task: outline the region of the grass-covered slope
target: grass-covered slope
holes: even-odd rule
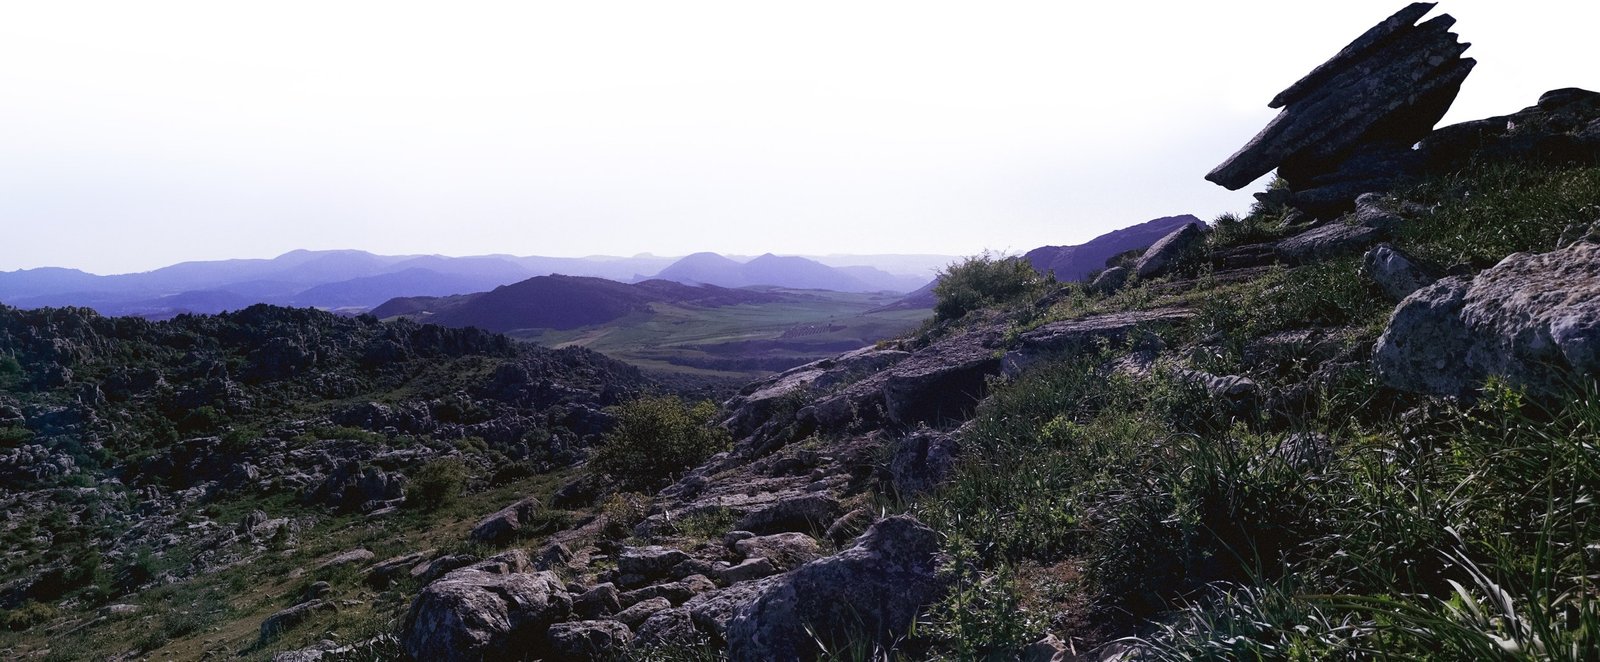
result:
[[[1600,566],[1592,544],[1600,538],[1600,389],[1593,375],[1572,378],[1565,392],[1534,394],[1492,379],[1471,399],[1443,400],[1395,391],[1378,380],[1367,357],[1394,307],[1352,255],[1299,266],[1228,270],[1213,263],[1235,247],[1289,236],[1282,210],[1260,205],[1244,218],[1228,217],[1176,275],[1135,284],[1109,296],[1070,286],[1015,296],[1002,313],[1018,334],[1047,322],[1121,310],[1187,306],[1199,312],[1188,326],[1159,330],[1139,343],[1064,354],[995,386],[959,434],[966,453],[946,486],[905,505],[944,534],[958,588],[926,617],[925,629],[951,656],[1005,658],[1049,632],[1086,649],[1133,651],[1141,659],[1591,659],[1600,649],[1600,604],[1592,578]],[[1389,198],[1405,219],[1392,242],[1437,273],[1472,274],[1517,251],[1547,252],[1594,222],[1600,198],[1600,168],[1499,164],[1437,178]],[[1259,387],[1260,402],[1243,409],[1207,393],[1191,376],[1193,371],[1247,378]]]

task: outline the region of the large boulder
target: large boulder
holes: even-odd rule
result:
[[[937,573],[941,561],[938,534],[910,516],[895,516],[878,521],[849,548],[835,555],[811,562],[785,575],[772,578],[755,600],[741,607],[727,627],[728,653],[732,660],[786,661],[816,658],[820,643],[831,646],[871,642],[887,646],[906,635],[923,608],[943,597],[947,583]]]
[[[1195,221],[1186,224],[1163,237],[1147,249],[1135,263],[1134,272],[1141,279],[1151,278],[1171,271],[1192,251],[1204,240],[1207,226],[1201,222]]]
[[[403,646],[413,659],[447,662],[480,662],[521,659],[527,651],[541,649],[550,625],[566,618],[572,602],[561,580],[552,572],[525,573],[513,572],[500,574],[470,567],[454,571],[427,586],[413,603],[403,625]]]
[[[475,542],[492,545],[510,542],[530,523],[540,508],[540,502],[535,498],[530,497],[521,500],[481,520],[471,531],[470,538]]]
[[[1581,242],[1544,254],[1515,253],[1470,280],[1464,277],[1445,278],[1408,296],[1398,305],[1374,351],[1375,369],[1386,383],[1399,389],[1438,395],[1467,396],[1491,375],[1541,392],[1559,388],[1564,370],[1583,375],[1600,374],[1600,243]]]
[[[627,625],[613,620],[595,620],[591,621],[576,621],[552,625],[547,632],[548,648],[555,659],[577,662],[614,659],[633,640],[633,634]]]
[[[1460,57],[1467,47],[1449,30],[1455,20],[1445,14],[1417,25],[1435,3],[1414,3],[1370,29],[1310,73],[1275,97],[1268,106],[1283,109],[1257,136],[1207,175],[1207,179],[1235,191],[1276,168],[1296,193],[1296,206],[1315,201],[1313,213],[1336,209],[1362,193],[1393,185],[1395,172],[1411,166],[1416,160],[1410,148],[1428,134],[1452,103],[1476,61]],[[1301,195],[1313,189],[1323,189],[1322,194]]]

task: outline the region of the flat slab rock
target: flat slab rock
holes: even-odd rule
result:
[[[1059,353],[1077,353],[1093,351],[1101,341],[1119,345],[1130,340],[1130,334],[1139,329],[1158,325],[1179,324],[1192,319],[1196,314],[1192,309],[1176,307],[1095,315],[1049,323],[1022,334],[1017,343],[1003,358],[1002,375],[1013,378],[1042,357]]]

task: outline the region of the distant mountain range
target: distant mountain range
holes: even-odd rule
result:
[[[115,275],[97,275],[74,269],[50,267],[0,273],[0,302],[21,308],[85,306],[107,315],[131,315],[159,319],[183,313],[213,313],[265,303],[361,312],[390,302],[389,312],[408,304],[391,300],[448,297],[485,293],[462,300],[498,300],[487,296],[507,285],[523,285],[533,278],[556,275],[605,280],[616,285],[662,281],[724,289],[760,286],[853,293],[907,293],[905,308],[924,308],[932,304],[931,282],[938,270],[958,260],[955,256],[916,254],[838,255],[811,257],[768,254],[747,258],[704,252],[677,258],[643,254],[630,257],[596,256],[578,258],[496,255],[453,257],[434,255],[379,255],[357,250],[295,250],[274,258],[185,262],[146,272]],[[1148,246],[1172,230],[1199,219],[1186,215],[1156,219],[1104,235],[1078,246],[1042,246],[1024,256],[1040,272],[1053,272],[1060,280],[1078,280],[1103,267],[1107,259],[1125,251]],[[584,281],[597,315],[611,315],[637,302],[640,295]],[[549,280],[525,286],[527,296],[553,303]],[[555,314],[560,319],[577,319],[578,310]]]
[[[734,289],[708,285],[688,285],[667,280],[650,280],[629,284],[599,278],[552,275],[536,277],[481,293],[443,297],[405,297],[393,299],[373,309],[371,313],[380,318],[403,316],[451,327],[472,326],[495,332],[506,332],[525,329],[550,329],[563,330],[606,323],[632,313],[648,313],[650,303],[684,304],[704,308],[713,308],[731,305],[771,303],[782,300],[781,295],[750,289]]]
[[[909,292],[927,283],[930,276],[898,275],[870,266],[831,267],[815,260],[796,256],[778,256],[770,253],[742,262],[714,253],[697,253],[685,257],[657,273],[654,278],[692,284],[707,284],[733,288],[761,285],[800,289],[814,289],[844,292]]]
[[[0,273],[0,302],[23,308],[50,306],[86,306],[105,314],[163,318],[186,312],[213,313],[263,303],[361,311],[398,297],[436,297],[483,292],[538,276],[561,274],[630,283],[655,279],[730,287],[758,285],[851,292],[908,292],[926,283],[936,269],[956,258],[936,255],[902,255],[824,256],[833,266],[808,258],[767,255],[743,260],[704,252],[679,259],[646,254],[630,257],[595,256],[579,258],[498,255],[454,257],[432,255],[388,256],[353,250],[317,251],[297,250],[273,258],[186,262],[146,272],[103,276],[72,269],[50,267]]]

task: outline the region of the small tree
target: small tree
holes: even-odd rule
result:
[[[715,425],[717,406],[709,400],[690,405],[675,396],[645,396],[619,406],[617,410],[617,425],[602,439],[590,461],[590,470],[611,476],[624,490],[653,491],[665,486],[688,469],[730,446],[730,434]]]
[[[1008,257],[987,253],[969,257],[942,270],[933,291],[937,301],[934,308],[936,318],[942,321],[958,319],[972,311],[991,306],[1012,302],[1043,287],[1048,281],[1026,261],[1018,257]]]
[[[422,510],[434,510],[453,502],[461,493],[465,486],[469,473],[465,464],[453,458],[446,458],[429,462],[418,469],[407,485],[405,491],[405,506]]]

